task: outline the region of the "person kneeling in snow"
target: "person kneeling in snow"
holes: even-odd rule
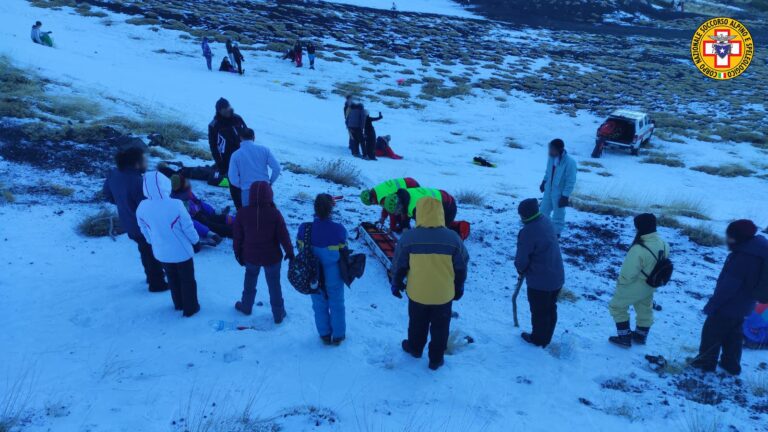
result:
[[[53,47],[53,42],[50,36],[51,32],[50,31],[46,32],[41,31],[42,24],[39,20],[32,26],[31,35],[32,42],[50,47]]]
[[[401,291],[406,290],[409,300],[409,316],[408,339],[402,341],[402,349],[416,358],[420,358],[427,343],[427,336],[431,333],[431,341],[429,345],[429,369],[438,370],[444,363],[444,353],[447,348],[452,310],[452,302],[459,300],[463,296],[469,258],[468,252],[459,236],[445,226],[444,212],[441,203],[432,197],[419,200],[416,213],[417,227],[404,233],[397,245],[393,262],[392,295],[402,299]],[[407,288],[404,281],[407,277]]]
[[[144,174],[143,188],[146,199],[139,204],[136,213],[141,231],[149,244],[156,259],[163,264],[175,309],[183,312],[184,317],[191,317],[200,310],[197,294],[197,286],[195,278],[193,256],[200,247],[199,238],[190,215],[180,200],[171,198],[171,180],[157,171],[151,171]]]
[[[561,252],[555,229],[549,218],[541,213],[536,199],[531,198],[521,202],[518,208],[518,212],[524,225],[518,235],[515,265],[518,274],[526,280],[527,288],[527,293],[531,314],[532,331],[522,333],[521,337],[527,342],[533,345],[545,348],[551,342],[557,323],[557,302],[559,294],[564,284],[564,270]]]
[[[719,366],[731,375],[739,375],[741,371],[741,364],[743,337],[742,327],[746,316],[752,312],[756,304],[756,300],[752,291],[760,282],[763,260],[768,258],[768,239],[757,234],[757,228],[751,220],[738,220],[730,224],[726,231],[727,244],[730,251],[717,282],[714,292],[704,308],[704,312],[707,316],[702,331],[699,353],[691,366],[706,372],[715,372],[719,360]]]
[[[171,177],[172,189],[171,198],[178,199],[183,202],[193,220],[196,230],[201,238],[201,242],[210,246],[216,246],[222,241],[222,237],[232,237],[232,226],[234,221],[234,217],[230,216],[228,207],[220,214],[209,204],[196,196],[192,190],[190,182],[181,174],[176,174]]]
[[[237,71],[233,66],[229,59],[229,57],[223,57],[222,62],[221,60],[219,71],[226,72],[237,73]]]
[[[417,210],[417,204],[421,199],[432,198],[441,202],[444,210],[444,221],[446,225],[450,227],[456,219],[457,213],[457,204],[455,198],[443,190],[419,187],[420,188],[399,189],[397,192],[386,197],[383,206],[388,213],[399,216],[403,222],[400,225],[402,229],[410,228],[410,220],[414,217]]]
[[[260,181],[250,185],[249,203],[238,211],[234,227],[233,245],[235,257],[239,264],[246,268],[244,284],[241,300],[235,303],[236,309],[246,315],[251,315],[256,293],[256,286],[260,271],[264,268],[274,322],[280,325],[286,316],[280,281],[282,254],[281,247],[285,252],[285,259],[289,261],[295,259],[294,251],[284,218],[275,205],[273,198],[273,190],[268,182]]]
[[[403,228],[402,224],[403,220],[399,215],[389,213],[384,208],[384,204],[387,197],[396,193],[400,189],[417,188],[421,186],[414,178],[400,178],[398,179],[392,179],[379,184],[371,189],[363,190],[360,195],[361,202],[366,206],[377,205],[382,206],[381,217],[378,224],[383,225],[388,216],[390,219],[390,229],[395,232],[400,233]]]

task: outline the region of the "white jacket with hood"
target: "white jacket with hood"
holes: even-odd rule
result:
[[[151,171],[144,174],[143,189],[146,199],[139,204],[136,213],[138,224],[146,240],[151,244],[155,258],[162,263],[178,263],[186,261],[194,256],[193,245],[199,242],[199,237],[194,227],[192,219],[181,200],[170,198],[172,188],[170,179],[156,171]]]

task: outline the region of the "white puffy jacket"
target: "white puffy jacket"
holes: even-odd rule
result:
[[[143,189],[146,199],[139,204],[136,213],[138,224],[146,240],[151,244],[155,258],[162,263],[178,263],[186,261],[194,256],[193,245],[199,242],[199,238],[192,220],[182,201],[177,199],[170,198],[172,188],[170,179],[156,171],[151,171],[144,174]]]

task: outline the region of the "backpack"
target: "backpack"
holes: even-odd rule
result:
[[[311,241],[312,223],[304,223],[304,235],[301,240],[303,244],[297,246],[298,252],[296,258],[289,262],[288,279],[291,284],[299,293],[306,294],[315,294],[320,292],[319,263],[311,249]]]
[[[754,298],[760,303],[768,303],[768,256],[763,258],[760,276],[757,284],[754,288],[752,293]]]
[[[346,124],[348,128],[363,128],[365,124],[365,111],[363,105],[359,103],[356,103],[351,105],[349,113],[346,119]]]
[[[653,253],[648,247],[641,243],[638,244],[648,251],[655,258],[656,263],[649,275],[642,271],[641,272],[646,278],[646,283],[653,288],[658,288],[667,285],[671,279],[674,268],[672,261],[667,257],[664,256],[663,250],[659,251],[658,256]]]

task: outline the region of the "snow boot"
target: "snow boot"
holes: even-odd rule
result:
[[[609,337],[609,342],[615,345],[619,346],[623,348],[630,348],[632,345],[632,333],[629,327],[629,322],[622,322],[620,323],[616,323],[617,331],[617,336],[613,336]]]
[[[331,340],[331,344],[334,346],[340,346],[345,339],[345,337],[342,337],[338,338],[332,338]]]
[[[444,365],[444,360],[440,359],[442,360],[436,361],[430,361],[428,366],[430,370],[435,371],[436,371],[441,367]]]
[[[325,345],[331,345],[332,341],[330,334],[325,336],[320,336],[320,338],[324,344]]]
[[[633,343],[641,345],[645,345],[646,344],[649,331],[649,327],[642,327],[638,326],[635,331],[631,333]]]
[[[418,359],[422,357],[422,355],[423,354],[414,352],[410,345],[409,341],[407,339],[402,341],[401,348],[402,346],[403,351],[409,354],[413,357]]]
[[[726,364],[721,360],[719,363],[719,367],[725,371],[729,374],[733,376],[737,376],[741,374],[741,369],[740,365],[734,365],[736,366]]]
[[[531,333],[525,332],[524,331],[521,335],[522,339],[526,342],[532,345],[536,345],[532,338],[532,337]]]
[[[274,316],[274,323],[279,325],[280,324],[282,323],[287,316],[287,314],[285,310],[284,310],[279,313],[279,314]]]
[[[193,316],[199,312],[201,308],[200,309],[199,303],[193,310],[188,313],[186,312],[183,313],[183,316],[186,318],[192,317]]]
[[[716,366],[706,364],[702,361],[700,359],[696,358],[689,362],[690,367],[694,368],[706,373],[711,373],[716,371]]]
[[[241,301],[237,301],[235,305],[235,309],[247,316],[250,316],[252,312],[252,309],[249,309],[245,308],[245,307]]]

